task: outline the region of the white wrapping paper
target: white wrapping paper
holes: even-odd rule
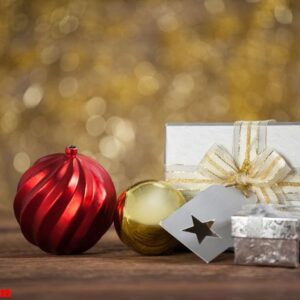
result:
[[[193,178],[193,172],[196,172],[199,163],[203,157],[212,146],[216,144],[222,145],[230,152],[232,152],[233,144],[233,123],[203,123],[181,124],[174,123],[166,125],[166,140],[165,163],[165,176],[167,180],[173,176],[174,179],[174,170],[180,170],[189,172],[189,178]],[[286,161],[294,168],[300,168],[300,123],[277,123],[268,124],[267,135],[267,147],[273,149],[283,156]],[[188,198],[192,197],[198,192],[197,189],[191,190],[183,190],[184,195]]]

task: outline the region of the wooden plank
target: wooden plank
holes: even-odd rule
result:
[[[45,254],[37,248],[29,244],[22,236],[12,214],[0,213],[0,288],[10,288],[14,299],[97,299],[105,297],[109,299],[182,299],[247,299],[300,299],[300,269],[293,269],[265,267],[246,267],[233,265],[233,253],[225,253],[214,262],[207,265],[191,253],[177,253],[170,256],[149,257],[139,255],[128,249],[120,242],[114,231],[110,230],[100,242],[86,254],[73,256],[57,256]]]

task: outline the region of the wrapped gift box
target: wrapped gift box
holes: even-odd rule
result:
[[[192,179],[197,177],[197,168],[201,160],[207,152],[213,145],[218,144],[226,148],[228,152],[232,152],[233,146],[234,127],[232,123],[186,123],[180,124],[172,123],[166,125],[165,172],[165,176],[166,180],[170,180],[184,177],[188,179]],[[284,157],[288,164],[295,168],[300,168],[300,123],[278,123],[268,123],[267,130],[267,147],[275,150]],[[169,181],[174,187],[182,191],[187,199],[194,197],[199,191],[197,183],[175,182]]]
[[[246,205],[235,215],[231,217],[232,223],[232,235],[234,239],[235,263],[245,265],[266,265],[292,267],[297,267],[299,263],[300,211],[297,207],[279,205],[275,205],[254,204]]]

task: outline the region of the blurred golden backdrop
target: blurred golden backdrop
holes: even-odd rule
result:
[[[237,119],[259,119],[274,118],[282,121],[297,120],[300,113],[299,95],[300,91],[300,1],[274,0],[171,0],[146,0],[142,1],[126,0],[63,0],[0,0],[0,154],[0,209],[9,209],[21,174],[39,157],[51,153],[64,151],[64,147],[71,143],[77,145],[81,152],[93,157],[106,167],[112,176],[118,191],[141,179],[163,178],[164,122],[233,121]]]

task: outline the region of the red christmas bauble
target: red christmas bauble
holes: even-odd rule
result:
[[[108,229],[112,223],[116,204],[116,193],[112,180],[104,168],[95,161],[83,155],[78,154],[75,146],[66,147],[65,153],[52,154],[41,158],[29,169],[24,173],[19,182],[14,203],[14,210],[16,218],[20,225],[22,231],[27,240],[47,252],[58,254],[72,254],[84,252],[94,245]]]

